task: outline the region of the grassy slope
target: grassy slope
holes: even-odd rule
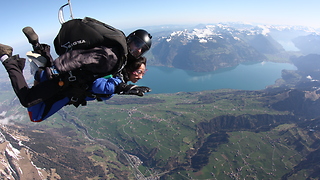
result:
[[[83,124],[90,129],[90,134],[95,137],[108,139],[120,145],[130,152],[136,148],[138,143],[148,153],[154,148],[158,148],[159,150],[155,157],[158,161],[157,166],[164,166],[170,157],[177,157],[179,162],[183,162],[187,150],[191,148],[196,141],[196,124],[203,121],[207,121],[213,118],[221,115],[262,114],[285,114],[285,113],[272,110],[263,104],[263,98],[260,93],[253,91],[222,90],[214,91],[191,93],[180,93],[173,95],[168,94],[150,95],[142,98],[147,98],[149,103],[159,99],[164,101],[152,104],[140,102],[141,98],[129,96],[118,96],[110,100],[109,104],[91,103],[86,107],[81,107],[77,109],[70,107],[67,108],[77,115]],[[199,172],[182,171],[169,176],[174,179],[184,177],[200,179],[212,178],[223,179],[232,176],[240,177],[265,178],[279,178],[295,166],[302,159],[301,155],[295,151],[294,146],[286,145],[286,137],[295,136],[301,130],[293,125],[288,124],[280,126],[270,131],[257,133],[244,131],[233,132],[229,132],[229,143],[221,145],[216,149],[212,150],[209,164]],[[118,105],[111,105],[115,102],[121,102],[125,103],[126,101],[133,102],[137,102],[132,104]],[[279,136],[279,132],[284,130],[289,130],[286,135]],[[201,102],[199,97],[203,97]]]
[[[116,96],[106,103],[89,102],[88,106],[76,108],[69,106],[63,109],[69,112],[68,118],[75,116],[77,121],[87,128],[92,137],[107,139],[121,146],[128,152],[136,150],[138,144],[147,155],[153,147],[160,149],[155,156],[158,166],[164,166],[170,157],[176,157],[180,163],[185,161],[185,152],[194,146],[197,139],[196,124],[223,115],[262,114],[285,114],[286,112],[275,111],[264,105],[265,98],[261,92],[253,91],[223,90],[189,93],[166,94],[148,95],[144,97],[124,96]],[[308,144],[314,143],[308,137],[307,130],[299,128],[292,124],[284,124],[270,131],[257,133],[245,131],[228,132],[229,142],[212,149],[208,164],[197,172],[181,170],[167,176],[168,179],[187,179],[191,178],[198,179],[227,179],[231,177],[265,179],[278,179],[283,175],[288,172],[303,159],[303,155],[299,154],[294,145],[289,145],[288,139],[305,139]],[[128,167],[116,163],[115,154],[107,149],[89,143],[86,152],[93,152],[100,149],[105,156],[98,156],[93,153],[90,157],[96,163],[110,168],[116,167],[120,170],[129,171]],[[53,128],[73,127],[62,120],[58,114],[39,124]],[[304,175],[307,171],[301,170],[291,178],[304,179]],[[22,109],[25,114],[24,108],[13,108],[8,114],[15,114]],[[30,123],[25,116],[21,122]],[[112,172],[108,177],[113,177]],[[116,103],[124,104],[118,106]]]

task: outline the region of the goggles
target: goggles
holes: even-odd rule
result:
[[[145,42],[139,38],[134,36],[135,37],[131,37],[128,42],[128,47],[130,54],[136,58],[140,57],[141,56],[147,51],[148,51],[150,47],[145,43],[147,42]]]
[[[141,70],[138,70],[131,72],[135,75],[140,75],[144,76],[147,71],[147,68],[145,71]]]

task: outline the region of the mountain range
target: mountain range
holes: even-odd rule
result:
[[[306,55],[309,54],[320,54],[320,35],[317,33],[313,33],[305,36],[301,36],[297,37],[292,40],[295,45],[302,53]]]
[[[292,52],[288,51],[290,45],[294,47],[293,43],[297,44],[297,40],[293,41],[296,38],[303,38],[311,33],[316,33],[317,30],[303,27],[273,26],[251,25],[246,24],[228,23],[230,24],[199,25],[195,28],[170,31],[166,33],[162,32],[155,33],[153,43],[153,47],[148,58],[151,65],[156,65],[173,67],[186,70],[190,70],[200,72],[204,72],[213,71],[222,68],[235,66],[241,63],[246,62],[277,61],[284,61],[288,62]],[[295,48],[307,47],[303,41]]]

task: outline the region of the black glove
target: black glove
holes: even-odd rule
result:
[[[148,87],[144,86],[130,85],[125,84],[127,83],[120,83],[116,88],[115,93],[122,95],[132,95],[143,96],[145,92],[149,92],[152,90]]]
[[[34,52],[36,52],[40,54],[48,60],[46,66],[49,67],[53,66],[53,59],[50,53],[50,46],[46,44],[41,44],[41,46],[42,48]]]

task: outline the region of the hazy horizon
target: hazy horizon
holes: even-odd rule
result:
[[[318,22],[320,1],[310,0],[301,0],[291,1],[287,0],[279,1],[274,0],[268,1],[256,1],[250,0],[238,1],[234,0],[220,1],[201,0],[199,1],[181,1],[183,0],[170,1],[166,0],[162,1],[136,2],[118,1],[114,2],[102,0],[82,1],[71,0],[73,14],[74,18],[82,18],[88,16],[104,22],[122,30],[126,29],[153,26],[172,24],[192,24],[228,22],[242,22],[280,25],[296,25],[312,27],[320,27],[320,20]],[[59,0],[49,1],[37,0],[21,1],[6,1],[2,2],[2,27],[0,30],[1,36],[0,43],[11,45],[15,47],[27,44],[26,39],[21,31],[23,27],[30,26],[34,28],[39,35],[41,39],[45,39],[52,34],[56,34],[59,30],[60,26],[58,19],[58,11],[61,6],[67,3],[67,0]],[[69,7],[64,8],[65,19],[69,19]]]

